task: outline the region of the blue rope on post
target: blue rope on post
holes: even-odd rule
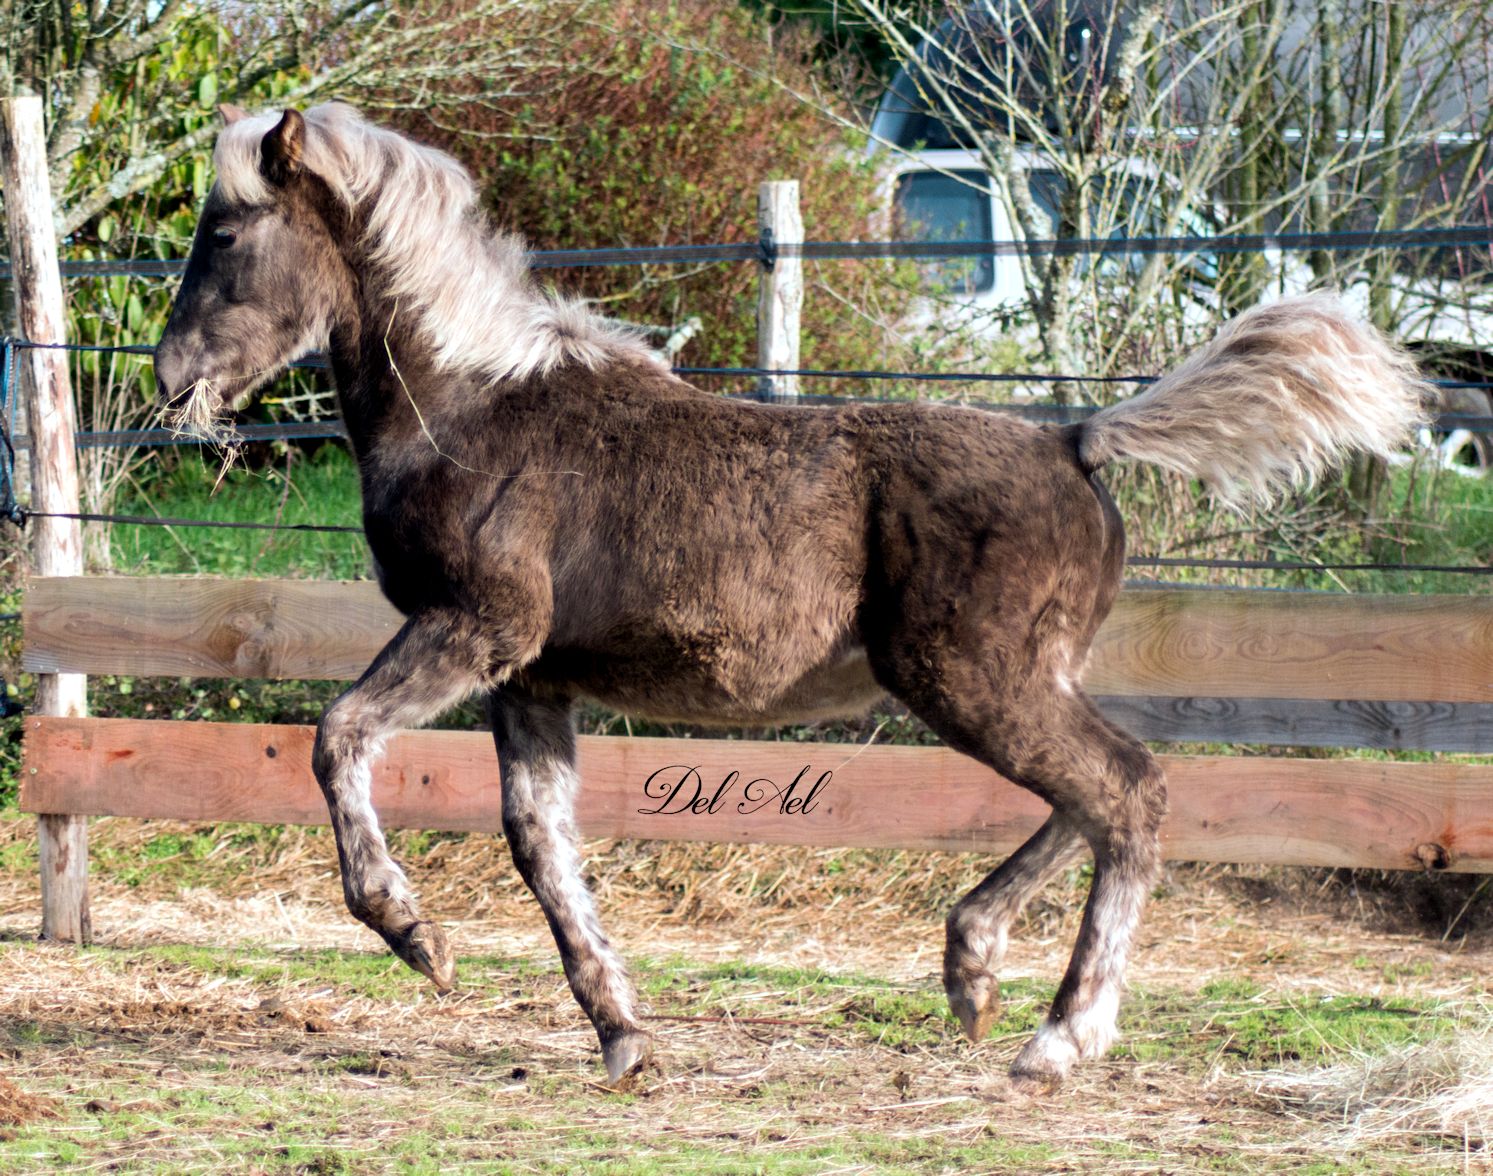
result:
[[[14,481],[15,453],[13,442],[15,423],[15,402],[17,389],[14,377],[14,367],[17,341],[7,336],[0,340],[0,394],[0,414],[5,421],[0,433],[0,439],[3,443],[3,451],[0,455],[0,515],[19,526],[24,520],[16,498]]]

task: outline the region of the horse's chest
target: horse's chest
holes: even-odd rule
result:
[[[473,549],[480,531],[489,542],[518,495],[511,488],[473,471],[468,465],[432,448],[426,438],[391,432],[359,454],[360,477],[365,529],[375,559],[390,573],[400,564],[443,564],[455,571]],[[446,425],[444,432],[462,432],[454,425]],[[484,466],[492,463],[487,459],[474,459]]]
[[[397,486],[383,487],[377,496],[365,492],[364,527],[375,573],[384,595],[405,614],[448,601],[460,593],[460,584],[474,547],[475,520],[464,517],[460,499],[451,499],[416,484],[403,494]]]

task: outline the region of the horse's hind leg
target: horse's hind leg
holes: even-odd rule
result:
[[[461,614],[431,612],[411,617],[359,680],[327,708],[318,726],[312,763],[327,804],[337,844],[345,899],[350,912],[382,937],[402,960],[446,990],[455,982],[455,959],[442,929],[420,917],[417,901],[400,866],[392,859],[371,802],[371,770],[386,737],[399,728],[420,725],[483,686],[492,647],[473,620]]]
[[[552,930],[572,992],[598,1033],[610,1082],[615,1084],[644,1067],[651,1055],[651,1040],[638,1021],[634,988],[623,964],[603,933],[580,867],[573,807],[579,787],[569,699],[540,698],[514,685],[490,693],[489,711],[502,771],[503,827],[517,868],[538,901]]]
[[[1043,797],[1053,806],[1054,817],[1078,832],[1094,852],[1095,874],[1074,952],[1047,1019],[1013,1064],[1012,1076],[1053,1081],[1065,1076],[1076,1059],[1101,1056],[1113,1041],[1120,994],[1133,933],[1161,861],[1159,833],[1167,804],[1161,768],[1143,745],[1108,722],[1072,683],[1046,679],[1026,682],[1018,691],[1004,690],[986,667],[944,666],[939,677],[945,689],[913,708],[948,742]],[[1069,848],[1064,834],[1052,824],[1018,852],[1004,883],[998,870],[992,880],[997,900],[1018,898]],[[971,987],[956,985],[955,1008],[963,998],[980,1015],[982,985],[991,982],[979,975],[980,951],[966,954],[956,934],[949,945],[958,962],[973,961],[977,982]]]
[[[1082,835],[1074,824],[1061,814],[1053,813],[1039,831],[954,907],[946,921],[946,944],[943,966],[944,984],[949,1003],[971,1041],[979,1042],[987,1035],[1000,1011],[998,968],[1006,953],[1009,928],[1033,895],[1086,846]]]
[[[1094,854],[1094,877],[1072,957],[1046,1020],[1012,1065],[1012,1077],[1053,1081],[1065,1076],[1075,1059],[1102,1057],[1117,1035],[1116,1020],[1133,934],[1162,863],[1160,831],[1166,812],[1166,787],[1161,766],[1142,744],[1104,719],[1085,696],[1076,695],[1064,728],[1065,744],[1050,748],[1047,759],[1017,780],[1043,793],[1077,821]]]

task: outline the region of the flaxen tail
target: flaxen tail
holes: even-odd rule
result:
[[[1205,480],[1223,501],[1236,504],[1251,498],[1266,501],[1335,467],[1345,455],[1358,450],[1386,456],[1403,446],[1425,419],[1431,393],[1409,356],[1369,326],[1358,321],[1332,295],[1310,294],[1253,308],[1225,325],[1216,337],[1143,393],[1097,412],[1081,431],[1080,456],[1091,469],[1121,458],[1143,461]]]

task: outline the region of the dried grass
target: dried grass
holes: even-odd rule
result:
[[[1493,1152],[1493,1031],[1476,1035],[1462,1035],[1382,1053],[1359,1055],[1332,1067],[1254,1075],[1260,1096],[1292,1115],[1322,1124],[1320,1144],[1339,1150],[1355,1150],[1428,1138],[1443,1138],[1461,1144],[1466,1153]]]
[[[938,972],[943,920],[950,906],[996,864],[991,856],[927,851],[855,850],[634,841],[593,841],[585,846],[585,866],[607,926],[631,928],[632,951],[730,952],[735,944],[771,945],[771,958],[806,966],[847,967],[903,977]],[[1135,956],[1136,976],[1163,983],[1188,983],[1210,970],[1273,984],[1284,974],[1339,991],[1362,985],[1365,952],[1381,970],[1435,963],[1439,995],[1455,1000],[1469,996],[1463,970],[1493,956],[1485,934],[1441,944],[1439,936],[1387,917],[1379,902],[1295,878],[1316,872],[1175,865],[1146,914]],[[249,939],[332,946],[360,932],[342,908],[335,844],[328,828],[281,828],[104,818],[90,824],[96,902],[110,901],[109,874],[147,863],[118,893],[118,914],[95,913],[101,934],[125,912],[134,927],[149,919],[165,938],[182,934],[182,902],[205,927],[229,918]],[[501,836],[431,835],[394,830],[389,840],[430,916],[457,925],[462,952],[494,922],[502,924],[508,950],[546,950],[549,935]],[[1075,868],[1048,887],[1028,909],[1013,935],[1013,961],[1046,975],[1062,972],[1087,890],[1087,873]],[[0,884],[0,918],[34,906],[34,881],[19,874]],[[34,844],[34,822],[0,822],[0,852]],[[167,835],[210,845],[206,855],[160,858],[159,841]]]
[[[7,1079],[0,1077],[0,1127],[20,1126],[42,1119],[59,1117],[60,1112],[57,1101],[47,1096],[30,1094],[17,1087]]]
[[[163,424],[175,434],[205,442],[217,448],[221,455],[222,465],[215,481],[214,491],[241,456],[245,441],[225,412],[226,402],[210,380],[198,379],[186,395],[178,399],[162,413]]]
[[[1087,1067],[1060,1093],[1015,1089],[1003,1075],[1020,1042],[1008,1037],[969,1047],[952,1028],[935,1044],[884,1045],[837,1015],[886,988],[862,989],[850,980],[831,990],[744,984],[716,996],[702,979],[654,997],[665,1068],[647,1074],[636,1104],[607,1098],[597,1082],[596,1040],[557,975],[513,972],[496,960],[474,970],[462,992],[438,999],[390,960],[395,984],[381,997],[274,975],[274,959],[255,952],[257,977],[240,976],[231,956],[219,964],[168,962],[125,946],[84,955],[48,945],[19,944],[0,956],[0,1017],[31,1026],[40,1040],[17,1059],[20,1078],[65,1089],[66,1135],[82,1144],[93,1167],[138,1165],[161,1171],[241,1171],[244,1157],[222,1150],[235,1136],[251,1135],[290,1098],[322,1106],[337,1098],[335,1122],[315,1124],[318,1145],[376,1158],[409,1130],[462,1122],[464,1157],[515,1171],[582,1171],[597,1160],[598,1140],[635,1140],[641,1152],[692,1145],[726,1156],[745,1148],[762,1165],[805,1160],[796,1153],[849,1132],[879,1135],[887,1145],[955,1147],[996,1135],[1015,1148],[1060,1148],[1070,1169],[1112,1170],[1114,1140],[1179,1157],[1174,1170],[1202,1170],[1220,1150],[1220,1127],[1255,1136],[1271,1129],[1264,1111],[1230,1105],[1225,1093],[1177,1069],[1114,1060]],[[182,1129],[111,1139],[102,1130],[120,1111],[168,1123],[184,1112],[191,1091],[215,1101],[201,1139]],[[235,1122],[219,1099],[231,1088],[262,1087],[264,1110]],[[909,1158],[894,1170],[951,1170]]]
[[[34,1026],[36,1041],[14,1055],[12,1080],[59,1094],[68,1119],[28,1130],[80,1140],[93,1165],[150,1163],[169,1171],[243,1171],[230,1137],[261,1131],[248,1111],[203,1130],[114,1140],[99,1100],[173,1123],[200,1093],[256,1088],[281,1107],[336,1097],[337,1124],[314,1127],[318,1145],[377,1163],[410,1129],[460,1130],[463,1162],[517,1171],[581,1170],[598,1161],[596,1140],[638,1140],[641,1147],[748,1150],[764,1164],[803,1162],[802,1149],[852,1131],[911,1148],[945,1148],[995,1137],[1065,1170],[1158,1171],[1260,1170],[1316,1170],[1327,1147],[1342,1146],[1373,1171],[1475,1167],[1487,1157],[1475,1058],[1433,1067],[1435,1044],[1407,1052],[1402,1072],[1333,1067],[1338,1099],[1274,1092],[1218,1063],[1139,1060],[1177,1040],[1173,1022],[1128,1023],[1125,1038],[1143,1049],[1087,1066],[1057,1094],[1014,1091],[1003,1076],[1019,1038],[967,1046],[950,1027],[930,1043],[884,1044],[842,1017],[858,1002],[937,986],[944,902],[991,866],[979,856],[616,842],[588,845],[607,927],[629,960],[692,960],[651,966],[682,981],[649,998],[667,1066],[632,1103],[598,1095],[596,1039],[568,994],[544,920],[518,880],[501,838],[394,836],[430,911],[449,925],[463,959],[463,991],[439,1000],[343,910],[329,831],[106,820],[94,822],[94,920],[103,949],[89,954],[32,942],[38,905],[30,866],[0,876],[0,1021]],[[1492,955],[1472,947],[1365,931],[1333,916],[1289,914],[1237,895],[1220,871],[1180,870],[1150,909],[1132,971],[1137,986],[1193,992],[1209,978],[1254,979],[1281,1003],[1297,992],[1412,993],[1487,1008]],[[1084,882],[1078,874],[1055,886],[1014,939],[1005,975],[1056,980],[1071,948]],[[791,975],[714,989],[704,967],[721,962],[826,969],[844,982],[797,989]],[[353,988],[304,960],[308,947],[374,951],[390,982]],[[1448,1117],[1402,1118],[1395,1133],[1347,1144],[1349,1090],[1362,1090],[1365,1129],[1434,1099]],[[224,956],[162,958],[162,944],[229,947]],[[159,858],[163,833],[194,842],[197,856]],[[27,818],[0,829],[0,848],[35,836]],[[1434,1143],[1415,1138],[1415,1123],[1433,1123]],[[117,872],[144,862],[153,866],[124,882]],[[861,987],[858,972],[895,987]]]

